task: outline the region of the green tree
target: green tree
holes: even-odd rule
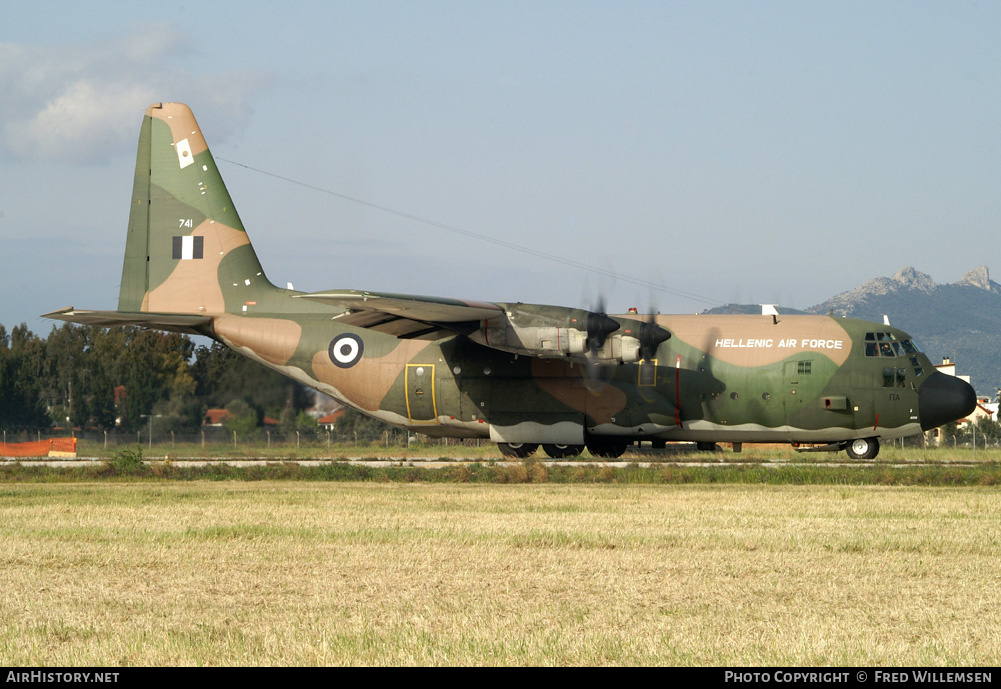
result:
[[[24,323],[14,328],[9,336],[4,326],[0,325],[0,426],[5,430],[30,430],[48,428],[50,424],[41,393],[41,375],[44,370],[44,342],[28,330]]]
[[[190,370],[196,384],[195,394],[209,407],[225,407],[234,400],[239,399],[252,402],[259,411],[281,419],[289,409],[294,417],[297,412],[310,406],[312,402],[311,393],[301,384],[239,354],[215,341],[210,347],[198,347],[195,360]]]
[[[239,438],[247,438],[256,435],[260,423],[260,419],[256,410],[244,400],[237,399],[230,402],[225,409],[230,413],[223,421],[224,427],[231,433],[235,432]]]

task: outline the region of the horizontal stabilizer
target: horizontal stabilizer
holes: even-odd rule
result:
[[[68,307],[43,315],[43,317],[81,324],[102,327],[133,325],[162,330],[192,334],[203,334],[197,327],[211,323],[211,317],[202,315],[188,314],[79,310]]]

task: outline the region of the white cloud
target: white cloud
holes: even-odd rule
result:
[[[120,154],[131,154],[138,134],[139,115],[150,103],[162,100],[184,100],[199,112],[218,115],[236,129],[245,122],[251,97],[269,83],[266,75],[249,72],[194,73],[180,66],[192,49],[185,36],[171,25],[145,25],[131,28],[126,38],[65,46],[34,46],[8,43],[0,45],[0,89],[5,95],[0,101],[0,147],[21,158],[37,157],[73,162],[100,163]]]

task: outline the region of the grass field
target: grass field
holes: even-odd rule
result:
[[[1001,499],[996,488],[726,485],[509,485],[378,483],[162,481],[0,485],[0,663],[11,665],[319,664],[712,665],[995,665],[1001,657],[1001,605],[996,594],[1001,583]]]

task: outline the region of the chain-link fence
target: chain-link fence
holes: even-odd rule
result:
[[[206,427],[196,432],[159,431],[153,426],[151,435],[149,428],[134,431],[89,429],[71,431],[58,429],[12,432],[5,432],[0,440],[5,443],[22,443],[57,437],[76,437],[83,447],[112,450],[139,445],[145,450],[168,453],[174,450],[205,450],[212,453],[224,452],[227,448],[241,452],[253,449],[320,451],[324,449],[342,449],[354,446],[376,446],[388,448],[406,448],[415,445],[449,445],[478,444],[476,440],[469,441],[447,438],[436,438],[400,429],[389,429],[378,432],[340,432],[318,428],[295,429],[263,428],[247,433],[234,432],[223,427]]]

